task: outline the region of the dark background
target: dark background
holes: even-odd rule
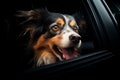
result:
[[[18,68],[17,64],[20,64],[17,61],[18,59],[22,57],[23,51],[19,51],[19,46],[16,47],[16,37],[17,39],[19,32],[20,34],[20,28],[15,26],[20,22],[18,21],[17,20],[15,16],[16,12],[16,11],[21,10],[28,10],[36,8],[43,8],[47,7],[49,11],[65,13],[70,14],[72,14],[80,10],[81,10],[81,6],[79,0],[55,0],[57,1],[49,0],[14,0],[16,1],[10,0],[12,1],[4,0],[4,1],[2,0],[0,3],[0,22],[1,40],[2,38],[1,46],[3,47],[1,51],[3,51],[3,56],[1,57],[5,58],[1,60],[5,61],[2,63],[8,66],[5,67],[7,67],[4,72],[9,75],[14,71],[14,69]],[[101,78],[103,79],[105,77],[109,78],[111,77],[116,78],[114,77],[118,77],[119,73],[120,73],[118,69],[119,69],[118,63],[119,64],[118,58],[114,57],[108,61],[103,62],[99,64],[93,65],[93,66],[80,71],[76,71],[78,72],[78,74],[75,72],[74,71],[75,75],[79,75],[73,77],[79,77],[82,73],[82,78],[87,78],[87,75],[93,78],[97,76],[99,78],[103,77]],[[67,77],[72,76],[74,76],[69,74]],[[22,54],[17,54],[20,53]],[[14,76],[15,78],[15,73]]]

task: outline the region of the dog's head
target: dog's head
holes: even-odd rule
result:
[[[43,9],[41,10],[36,10],[24,11],[20,11],[19,17],[24,17],[26,20],[21,24],[25,24],[26,25],[25,27],[26,29],[24,33],[25,35],[28,31],[30,34],[30,43],[32,46],[37,43],[37,42],[41,35],[42,35],[45,41],[47,41],[47,44],[50,44],[55,52],[57,53],[57,55],[61,56],[62,59],[70,59],[76,57],[78,55],[77,52],[81,45],[81,37],[82,37],[80,33],[83,26],[85,24],[83,18],[82,20],[81,15],[70,15],[57,13],[53,13]]]

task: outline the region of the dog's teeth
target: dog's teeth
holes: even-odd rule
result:
[[[63,55],[64,60],[65,59],[65,55]]]
[[[62,52],[62,49],[60,48],[57,49],[61,52]]]

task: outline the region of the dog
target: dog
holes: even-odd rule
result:
[[[78,52],[80,49],[82,42],[82,37],[80,33],[82,31],[82,27],[85,25],[85,21],[84,20],[81,16],[82,15],[76,14],[72,15],[57,13],[51,12],[46,9],[33,9],[35,10],[23,11],[18,11],[17,17],[22,17],[23,21],[24,20],[21,24],[25,29],[23,33],[23,35],[29,34],[28,46],[33,50],[34,54],[34,65],[38,67],[41,66],[51,64],[56,62],[61,61],[72,59],[79,56],[80,55]]]

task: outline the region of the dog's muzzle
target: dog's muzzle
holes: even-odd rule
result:
[[[66,59],[71,59],[78,56],[79,55],[78,52],[80,45],[78,45],[82,43],[80,43],[81,41],[81,36],[72,34],[68,37],[70,42],[69,46],[65,47],[56,46],[56,49],[54,48],[57,53],[60,54],[63,59],[68,60]]]

